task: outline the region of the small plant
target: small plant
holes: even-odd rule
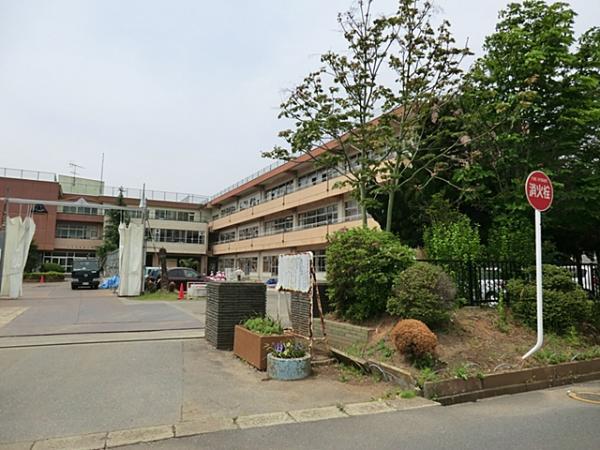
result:
[[[353,379],[358,380],[363,379],[365,375],[363,371],[355,366],[341,363],[339,364],[340,372],[338,379],[341,382],[345,383]]]
[[[545,364],[550,364],[550,365],[563,363],[571,360],[570,356],[565,353],[558,351],[556,352],[550,349],[542,349],[533,355],[536,360]]]
[[[446,324],[450,319],[450,312],[454,306],[456,291],[454,283],[441,267],[426,263],[419,262],[397,275],[392,293],[387,303],[387,311],[391,314],[402,318],[419,320],[432,327]]]
[[[246,320],[243,324],[245,328],[257,334],[264,335],[279,335],[283,334],[283,329],[280,323],[274,320],[269,317],[255,317]]]
[[[405,390],[400,393],[400,397],[404,399],[411,399],[415,397],[416,397],[416,392],[413,390]]]
[[[430,367],[426,367],[421,370],[421,371],[417,378],[417,385],[421,388],[423,388],[424,384],[427,382],[437,381],[439,377],[438,376],[436,372],[431,368]]]
[[[463,365],[459,366],[454,369],[454,376],[459,379],[466,380],[469,378],[469,372],[467,367]]]
[[[408,319],[399,321],[391,332],[392,339],[396,347],[399,352],[408,356],[413,361],[426,357],[426,355],[434,355],[437,344],[437,337],[424,323],[417,320]]]
[[[507,316],[506,307],[504,299],[504,294],[501,290],[499,293],[499,298],[497,307],[498,319],[496,323],[499,330],[505,334],[509,332],[510,328],[508,323]]]
[[[577,347],[582,345],[582,343],[581,338],[575,326],[571,326],[567,331],[566,336],[566,340],[568,344]]]
[[[362,347],[355,343],[345,349],[345,353],[349,355],[358,357],[362,357],[365,352],[363,348]]]
[[[273,345],[271,349],[270,354],[277,358],[288,359],[297,358],[301,358],[306,355],[306,351],[305,347],[301,344],[288,341],[286,342],[278,342]]]
[[[385,339],[380,339],[375,346],[370,347],[364,352],[366,356],[372,356],[376,354],[380,355],[383,359],[387,360],[391,359],[394,354],[394,349],[390,347],[387,343]]]

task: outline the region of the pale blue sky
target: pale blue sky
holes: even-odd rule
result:
[[[84,166],[81,176],[99,178],[101,153],[105,152],[105,179],[108,184],[138,187],[145,181],[151,188],[210,195],[270,163],[259,156],[278,142],[277,132],[286,125],[276,119],[283,90],[294,86],[309,72],[319,66],[318,55],[330,49],[340,49],[342,41],[337,29],[336,14],[352,5],[352,0],[223,0],[219,1],[181,0],[0,0],[0,166],[68,173],[69,160]],[[438,0],[439,16],[449,18],[459,43],[468,38],[470,47],[479,55],[484,36],[493,31],[498,11],[508,2],[501,0]],[[600,2],[593,0],[572,0],[568,3],[579,13],[575,26],[578,33],[599,24]],[[392,12],[395,0],[375,0],[379,10]]]

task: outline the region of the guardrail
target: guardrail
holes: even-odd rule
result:
[[[0,177],[13,178],[32,180],[56,182],[57,180],[56,174],[50,172],[36,171],[21,169],[4,168],[0,168]]]

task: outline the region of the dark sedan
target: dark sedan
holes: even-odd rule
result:
[[[179,289],[180,285],[183,284],[183,289],[187,291],[187,282],[207,282],[206,277],[200,274],[196,271],[192,269],[188,268],[180,267],[168,269],[167,274],[169,283],[174,282],[176,289]],[[160,271],[158,270],[156,271],[157,279],[157,283],[160,284]],[[152,277],[152,273],[148,276]]]

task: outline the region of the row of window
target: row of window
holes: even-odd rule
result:
[[[223,257],[218,259],[218,270],[223,271],[226,269],[242,269],[246,275],[258,272],[258,257],[239,257],[237,260],[237,265],[235,258],[229,257]],[[262,256],[262,273],[274,276],[278,275],[278,255]],[[313,251],[314,259],[314,264],[316,272],[326,272],[326,262],[325,249]]]
[[[96,256],[95,252],[63,252],[58,251],[54,252],[44,252],[42,256],[42,263],[53,263],[61,265],[64,268],[65,272],[71,272],[73,265],[73,258],[90,257],[94,257]]]
[[[56,228],[55,237],[65,239],[79,239],[92,240],[101,239],[101,230],[99,226],[95,224],[67,223],[58,222]]]
[[[317,209],[298,214],[298,229],[315,227],[338,222],[338,208],[336,203]],[[291,215],[264,222],[264,235],[271,235],[293,230],[294,226],[294,217]],[[360,214],[360,209],[357,200],[349,200],[344,203],[344,216],[347,220],[357,218]],[[260,235],[259,225],[255,225],[248,227],[239,229],[238,234],[238,240],[242,240],[254,238]],[[219,232],[219,243],[231,242],[236,240],[236,230],[227,230]]]
[[[178,230],[168,229],[155,228],[147,230],[147,239],[157,242],[177,243],[198,244],[205,244],[205,233],[201,231],[191,230]]]
[[[196,213],[189,211],[181,211],[161,209],[150,210],[150,218],[158,220],[180,221],[187,222],[192,222],[196,221]],[[99,215],[100,210],[96,207],[76,206],[62,206],[62,212],[67,214],[90,215]],[[124,211],[123,214],[130,218],[142,218],[142,211]]]
[[[265,191],[262,197],[266,201],[272,200],[300,189],[315,185],[328,180],[339,175],[339,172],[333,169],[321,169],[302,176],[295,180],[288,181]],[[258,205],[261,201],[261,193],[256,193],[251,196],[240,201],[238,209],[235,205],[229,205],[221,209],[218,215],[213,216],[213,218],[224,217],[234,213],[238,210],[243,210],[253,206]]]

